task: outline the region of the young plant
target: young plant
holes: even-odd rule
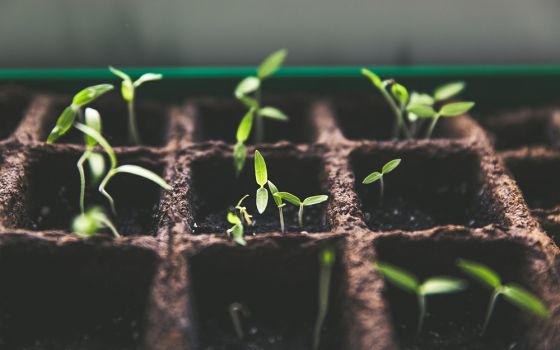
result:
[[[283,112],[276,108],[268,106],[262,107],[261,100],[261,87],[263,82],[270,77],[282,66],[287,54],[287,50],[283,49],[275,52],[268,56],[258,67],[256,76],[250,76],[243,79],[237,86],[234,93],[236,98],[245,104],[249,108],[255,110],[256,119],[256,123],[255,143],[262,143],[265,137],[264,124],[263,118],[266,118],[281,121],[287,121],[288,117]]]
[[[256,193],[256,206],[259,214],[262,214],[266,209],[268,202],[268,191],[264,187],[268,181],[267,173],[267,169],[265,161],[260,152],[256,149],[254,156],[254,166],[256,182],[260,186]]]
[[[319,204],[328,200],[328,195],[319,195],[311,196],[306,198],[302,201],[296,196],[288,192],[278,192],[273,195],[294,205],[299,207],[298,216],[298,222],[300,227],[303,228],[303,208],[314,205]]]
[[[467,285],[465,281],[451,277],[443,276],[432,277],[427,279],[423,283],[419,283],[418,279],[411,273],[391,264],[378,261],[374,264],[384,277],[388,281],[397,287],[405,291],[416,295],[418,300],[419,314],[416,334],[417,336],[421,333],[426,313],[426,296],[437,294],[447,294],[459,292],[465,289]]]
[[[430,138],[436,125],[438,121],[441,117],[454,117],[462,115],[469,111],[476,104],[473,102],[453,102],[444,105],[436,112],[433,106],[421,104],[412,104],[407,107],[407,111],[413,114],[419,118],[431,119],[431,122],[429,126],[425,135],[425,138]]]
[[[521,309],[531,312],[541,317],[546,319],[550,318],[550,314],[543,302],[537,297],[523,288],[519,286],[511,284],[505,285],[503,284],[499,275],[487,266],[480,263],[463,259],[460,259],[457,264],[462,271],[483,285],[491,289],[492,293],[483,325],[481,335],[483,335],[486,331],[497,300],[500,295],[504,296],[506,300],[515,305]]]
[[[171,186],[165,182],[166,181],[153,172],[140,166],[127,164],[119,166],[116,155],[113,149],[103,136],[96,130],[84,124],[76,122],[74,126],[83,133],[92,138],[104,149],[110,160],[110,168],[101,182],[98,189],[101,194],[106,197],[110,204],[113,214],[116,214],[114,200],[110,194],[106,191],[106,187],[111,179],[116,175],[120,173],[126,173],[144,178],[153,182],[166,190],[171,190]]]
[[[233,236],[233,240],[238,244],[244,246],[246,245],[246,241],[244,239],[244,229],[243,220],[237,215],[231,212],[228,212],[227,217],[228,222],[233,225],[231,228],[226,231],[228,237]]]
[[[74,123],[76,116],[82,122],[84,122],[81,109],[101,96],[115,88],[110,84],[101,84],[99,85],[91,86],[84,89],[79,92],[74,96],[71,104],[67,107],[64,110],[57,120],[56,124],[50,133],[47,139],[47,143],[50,144],[54,142],[68,132]]]
[[[84,238],[89,238],[98,234],[100,229],[108,228],[116,238],[120,237],[119,233],[101,207],[93,207],[75,217],[72,224],[72,231],[77,235]]]
[[[122,79],[121,88],[121,92],[123,99],[127,102],[128,116],[128,122],[129,142],[132,144],[137,145],[141,144],[141,140],[137,124],[134,106],[134,102],[136,89],[146,82],[160,80],[162,79],[162,74],[146,73],[141,76],[136,81],[132,81],[131,77],[122,71],[110,66],[109,65],[109,70],[114,74]]]
[[[284,219],[283,214],[283,207],[286,205],[284,204],[281,197],[274,195],[279,192],[276,186],[269,180],[268,182],[268,186],[270,191],[277,206],[279,211],[280,224],[281,228],[281,232],[284,233],[285,231]]]
[[[244,334],[241,320],[243,315],[244,318],[249,317],[250,313],[246,306],[237,302],[233,302],[235,303],[230,304],[229,309],[230,316],[236,333],[239,339],[244,339]]]
[[[233,154],[234,156],[234,165],[237,177],[240,174],[244,167],[247,155],[247,148],[245,144],[248,138],[252,127],[255,111],[252,107],[245,115],[241,121],[238,127],[236,135],[237,142],[234,148]]]
[[[238,202],[235,207],[235,210],[239,213],[239,217],[245,220],[246,224],[249,225],[253,225],[252,219],[252,215],[249,214],[246,208],[247,207],[242,206],[242,202],[250,195],[246,194],[248,195],[243,196]]]
[[[382,168],[381,172],[373,172],[364,178],[362,182],[364,184],[370,184],[379,181],[380,185],[380,195],[379,202],[381,207],[383,202],[384,190],[384,175],[392,171],[398,167],[401,162],[401,159],[393,159],[385,164]]]
[[[331,246],[322,250],[319,255],[319,262],[320,266],[319,277],[318,300],[318,314],[314,329],[313,346],[313,350],[317,350],[319,348],[320,336],[324,321],[328,311],[328,307],[332,267],[335,261],[335,251]]]

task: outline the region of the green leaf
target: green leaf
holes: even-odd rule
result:
[[[90,103],[107,92],[113,90],[113,85],[109,84],[101,84],[85,88],[76,94],[73,99],[72,104],[77,107],[81,107],[85,105]]]
[[[470,110],[475,104],[474,102],[453,102],[455,103],[450,103],[445,105],[440,109],[439,114],[444,117],[453,117],[458,116],[464,114]]]
[[[502,284],[501,280],[498,274],[494,271],[485,265],[476,262],[463,259],[459,259],[457,264],[460,269],[466,274],[484,284],[488,285],[494,289],[499,288]]]
[[[102,124],[101,117],[98,111],[92,108],[85,108],[85,124],[96,131],[101,134],[102,130]],[[87,146],[92,147],[96,145],[97,141],[91,137],[85,134],[85,141]]]
[[[242,119],[238,127],[237,131],[236,138],[238,142],[245,142],[248,138],[250,134],[252,127],[254,116],[255,109],[250,109],[245,115]]]
[[[233,241],[242,246],[246,246],[246,242],[244,239],[244,229],[242,223],[239,223],[234,226],[232,231],[233,235]]]
[[[413,104],[415,105],[410,104],[412,105],[407,106],[406,110],[410,113],[412,113],[421,118],[432,118],[436,116],[436,111],[431,106],[419,104]]]
[[[276,108],[272,107],[264,107],[259,110],[259,114],[264,117],[281,121],[287,121],[290,119],[283,112]]]
[[[92,177],[92,183],[97,184],[101,179],[105,173],[106,169],[105,160],[104,156],[101,154],[96,152],[92,152],[87,159],[89,167],[90,172]]]
[[[129,80],[123,80],[121,84],[121,93],[124,100],[129,102],[134,100],[135,89],[133,83]]]
[[[425,281],[420,287],[420,293],[424,295],[441,294],[453,293],[461,291],[465,289],[468,285],[464,281],[459,279],[448,277],[432,277]]]
[[[282,65],[287,55],[287,49],[281,49],[269,55],[259,66],[257,72],[259,73],[257,74],[260,79],[264,79],[274,74]]]
[[[244,78],[237,86],[235,90],[235,96],[239,99],[240,99],[245,96],[256,91],[260,86],[260,81],[257,77],[251,76]]]
[[[100,228],[99,222],[91,216],[84,213],[85,214],[80,214],[75,217],[72,223],[72,231],[79,236],[86,238],[91,237],[97,233]]]
[[[171,190],[172,188],[165,180],[155,173],[149,170],[139,166],[135,165],[121,165],[114,170],[114,173],[126,173],[142,177],[153,182],[161,187],[166,190]]]
[[[68,131],[72,126],[76,118],[77,114],[76,110],[72,106],[68,106],[64,110],[57,120],[56,124],[50,133],[47,139],[47,143],[53,143],[61,137],[68,132]]]
[[[409,98],[409,94],[407,90],[403,85],[396,83],[394,83],[391,87],[391,92],[395,99],[399,102],[401,106],[405,106],[408,102]]]
[[[261,214],[265,211],[268,203],[268,192],[264,187],[260,187],[257,191],[256,196],[256,204],[258,212]]]
[[[91,137],[97,141],[103,148],[108,155],[110,159],[112,166],[110,167],[115,168],[117,165],[117,161],[115,152],[107,141],[100,133],[86,125],[76,122],[73,126],[85,134]]]
[[[502,292],[507,299],[520,308],[531,312],[541,317],[546,318],[550,318],[550,314],[543,302],[536,296],[523,288],[519,286],[513,285],[508,285],[504,287],[503,292]]]
[[[234,213],[228,212],[227,217],[228,222],[233,225],[235,225],[239,223],[242,223],[241,219],[236,215]]]
[[[143,83],[153,81],[161,80],[163,77],[163,75],[162,74],[150,73],[146,73],[144,74],[134,82],[134,87],[138,87],[142,85]]]
[[[278,196],[275,196],[275,194],[279,192],[276,186],[269,180],[268,182],[268,186],[270,191],[273,196],[273,199],[278,207],[282,206],[283,202],[282,203],[282,198]]]
[[[234,165],[235,167],[236,173],[238,176],[241,172],[243,170],[247,155],[247,147],[242,143],[237,143],[234,147]]]
[[[417,104],[431,106],[435,103],[434,99],[428,94],[422,93],[412,92],[410,96],[409,105]]]
[[[329,267],[333,265],[336,257],[334,248],[332,247],[328,247],[323,249],[320,253],[320,261],[321,265],[325,267]]]
[[[361,73],[370,79],[374,86],[375,86],[379,89],[384,89],[382,81],[379,76],[367,69],[363,68],[361,71]]]
[[[288,192],[278,192],[273,195],[278,196],[280,196],[279,197],[294,205],[299,206],[302,204],[301,200],[296,196]]]
[[[265,185],[266,184],[268,180],[267,175],[267,170],[265,161],[261,154],[258,150],[255,151],[254,160],[254,164],[255,176],[257,184],[261,186],[261,187]]]
[[[328,200],[328,196],[326,195],[315,195],[317,196],[312,196],[305,198],[302,204],[304,205],[302,206],[310,206],[314,205],[319,204]]]
[[[124,81],[129,80],[127,81],[131,81],[131,77],[123,71],[111,66],[108,66],[109,70],[114,74],[119,77]]]
[[[370,184],[379,180],[383,175],[379,172],[373,172],[367,176],[366,177],[362,182],[364,184]]]
[[[393,159],[385,164],[382,169],[382,174],[384,175],[392,171],[397,168],[400,164],[401,163],[401,159]]]
[[[374,264],[387,280],[403,290],[413,293],[417,293],[419,286],[418,281],[416,277],[405,270],[391,264],[380,262]]]
[[[434,92],[434,96],[435,100],[440,101],[447,100],[457,95],[463,91],[465,87],[465,82],[460,81],[448,83],[437,88]]]

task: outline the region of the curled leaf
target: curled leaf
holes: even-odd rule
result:
[[[382,81],[379,76],[378,76],[370,70],[363,68],[361,71],[362,74],[370,79],[374,86],[375,86],[379,89],[384,89],[384,87]]]
[[[77,112],[75,108],[70,106],[64,109],[64,110],[57,120],[56,124],[50,133],[47,139],[47,143],[53,143],[61,137],[68,132],[68,131],[72,126],[77,116]]]
[[[166,190],[171,190],[172,188],[165,180],[155,173],[147,169],[140,166],[134,165],[122,165],[114,169],[114,174],[121,173],[126,173],[142,177],[148,180],[153,182],[161,187]]]

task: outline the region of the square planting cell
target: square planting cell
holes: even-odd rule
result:
[[[263,214],[258,214],[255,203],[257,185],[254,173],[253,156],[248,157],[244,170],[239,176],[235,175],[232,157],[214,156],[195,160],[192,165],[192,178],[191,201],[194,212],[194,222],[192,226],[194,233],[225,233],[231,225],[226,221],[227,212],[235,206],[241,197],[247,194],[251,195],[242,203],[253,216],[256,225],[246,228],[246,233],[280,232],[279,212],[270,193],[267,209]],[[279,191],[287,191],[303,199],[308,196],[322,194],[328,194],[321,182],[321,176],[322,172],[320,159],[313,156],[303,156],[293,153],[287,154],[280,151],[263,154],[267,165],[268,177],[277,187]],[[298,207],[287,203],[283,210],[286,228],[286,232],[299,232],[303,230],[311,232],[319,232],[328,230],[325,212],[325,203],[305,208],[303,214],[303,229],[298,226],[297,219]]]
[[[375,231],[402,230],[412,231],[450,224],[472,227],[481,227],[496,221],[490,197],[482,184],[482,176],[479,164],[479,156],[467,149],[450,153],[444,149],[434,152],[427,149],[398,151],[389,150],[369,151],[357,150],[350,156],[355,176],[355,187],[360,199],[364,218],[369,228]],[[362,184],[363,179],[373,171],[379,171],[387,161],[400,157],[403,162],[394,171],[385,175],[383,201],[380,200],[380,181],[368,185]]]
[[[21,221],[26,228],[37,230],[68,230],[73,218],[80,213],[79,200],[80,182],[76,164],[80,154],[76,152],[37,152],[26,166],[27,186],[25,209]],[[107,191],[114,197],[117,213],[116,217],[112,216],[113,222],[121,235],[154,235],[157,230],[159,211],[160,187],[143,178],[127,174],[118,174],[108,182]],[[104,207],[110,215],[109,201],[97,191],[97,185],[90,185],[91,179],[86,177],[86,186],[87,190],[85,199],[86,207],[96,205]],[[120,164],[133,164],[142,166],[161,175],[162,171],[162,165],[148,157],[134,156],[117,156]],[[88,175],[87,164],[85,170]]]
[[[195,133],[195,141],[222,141],[232,144],[236,142],[236,132],[242,118],[247,112],[247,108],[240,102],[234,99],[195,100],[197,126]],[[311,137],[309,127],[309,100],[302,98],[293,97],[291,98],[263,98],[263,105],[278,108],[290,118],[288,122],[269,119],[264,118],[264,143],[272,143],[280,141],[288,141],[294,143],[311,143]],[[256,122],[254,122],[252,131],[247,143],[253,144],[256,127]]]
[[[115,96],[102,96],[88,106],[99,111],[102,121],[102,125],[103,135],[112,146],[127,146],[131,145],[128,138],[128,109],[125,101]],[[140,98],[135,104],[135,112],[142,145],[158,147],[165,146],[167,142],[166,138],[169,121],[165,105],[149,101],[144,101]],[[44,140],[48,134],[54,126],[58,117],[67,106],[70,100],[64,99],[58,99],[54,105],[49,111],[50,115],[44,129]],[[56,143],[83,144],[83,134],[76,130],[72,129]]]
[[[319,267],[318,260],[319,248],[323,243],[300,245],[293,241],[280,242],[276,245],[262,245],[249,250],[242,248],[223,245],[212,246],[198,253],[189,259],[190,266],[191,292],[199,343],[196,349],[251,349],[274,350],[307,350],[311,348],[313,329],[317,316]],[[337,258],[331,274],[329,309],[321,333],[320,349],[339,349],[348,348],[343,345],[344,332],[341,320],[346,312],[342,306],[345,294],[341,254],[337,252]],[[242,319],[242,329],[244,333],[244,339],[239,339],[234,329],[229,310],[232,303],[241,303],[249,311],[249,315]]]
[[[402,290],[387,282],[383,292],[388,302],[394,329],[401,349],[429,349],[448,350],[467,349],[492,350],[529,349],[524,345],[526,341],[533,341],[528,326],[531,316],[501,298],[497,302],[486,333],[482,338],[480,334],[491,295],[491,291],[465,275],[456,266],[457,259],[462,258],[482,263],[493,269],[501,276],[503,283],[514,283],[532,289],[526,278],[529,255],[522,246],[512,241],[498,240],[460,240],[445,238],[423,239],[412,239],[395,236],[381,238],[376,242],[375,247],[379,259],[405,269],[416,275],[421,281],[434,276],[451,276],[463,279],[468,282],[468,289],[458,293],[427,296],[427,312],[422,333],[416,338],[416,330],[418,319],[417,297]]]
[[[10,137],[20,123],[25,114],[30,101],[30,96],[17,89],[3,88],[0,91],[0,140]]]
[[[0,278],[2,282],[0,289],[0,349],[34,349],[38,350],[59,349],[87,350],[94,349],[138,349],[141,344],[147,298],[155,268],[155,255],[142,250],[94,247],[79,244],[61,247],[23,242],[19,244],[5,244],[0,249]]]

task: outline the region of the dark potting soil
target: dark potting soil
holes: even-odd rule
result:
[[[2,89],[0,93],[0,140],[3,140],[11,135],[20,123],[24,116],[30,101],[30,96],[19,89]]]

